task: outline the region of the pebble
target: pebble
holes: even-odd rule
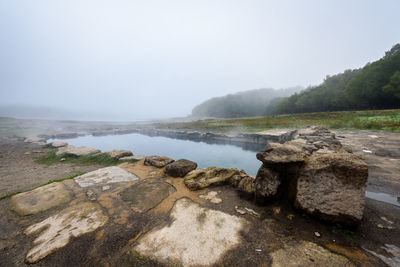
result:
[[[372,151],[368,150],[363,150],[364,153],[372,153]]]
[[[318,232],[314,232],[314,233],[316,237],[320,237],[322,235]]]

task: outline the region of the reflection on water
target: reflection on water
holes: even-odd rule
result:
[[[100,136],[84,136],[72,139],[64,140],[70,144],[77,146],[88,146],[100,149],[104,152],[116,149],[127,149],[132,151],[136,155],[164,155],[177,160],[183,158],[197,162],[199,168],[211,166],[216,166],[228,168],[234,167],[240,169],[244,169],[249,175],[255,175],[262,163],[256,159],[256,153],[259,150],[246,150],[240,147],[228,144],[209,144],[202,142],[195,142],[187,140],[175,139],[157,136],[153,137],[134,133],[136,134]],[[49,140],[50,143],[55,140]]]
[[[369,198],[383,202],[389,203],[398,206],[400,206],[400,204],[397,200],[397,197],[384,193],[378,193],[367,191],[366,192],[366,197]]]

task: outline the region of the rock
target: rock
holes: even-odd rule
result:
[[[145,235],[138,242],[134,249],[135,253],[155,260],[167,266],[173,266],[177,265],[188,266],[212,266],[220,261],[227,251],[231,250],[238,246],[241,242],[241,231],[246,226],[246,221],[236,216],[234,216],[218,211],[202,207],[198,204],[186,198],[183,198],[176,201],[170,213],[170,223],[162,228],[156,228]]]
[[[245,176],[240,182],[238,186],[238,190],[246,195],[250,196],[254,195],[255,191],[255,177],[253,176]]]
[[[273,171],[269,169],[265,166],[262,166],[259,170],[256,177],[255,182],[255,192],[256,200],[260,202],[276,197],[278,193],[278,188],[281,183],[281,181],[278,173]]]
[[[142,160],[146,157],[142,155],[134,155],[132,156],[128,156],[119,158],[120,161],[138,160]]]
[[[82,146],[83,147],[76,147],[72,145],[70,145],[63,147],[59,148],[57,152],[56,153],[57,157],[59,155],[67,154],[65,155],[80,156],[89,155],[98,153],[102,152],[99,150],[94,148]]]
[[[31,143],[46,143],[46,139],[44,138],[43,138],[36,136],[29,136],[25,138],[24,141],[24,142]]]
[[[129,182],[138,180],[138,177],[116,166],[111,166],[113,167],[108,167],[99,169],[95,171],[90,172],[74,178],[74,181],[79,184],[79,186],[83,187],[96,186],[96,185],[103,186],[112,183],[125,182]]]
[[[291,243],[285,244],[283,248],[270,253],[272,260],[272,267],[299,266],[308,266],[312,267],[323,266],[331,267],[338,266],[356,266],[345,257],[344,257],[331,252],[328,250],[314,243],[309,242],[305,241],[292,241]]]
[[[176,191],[176,189],[171,185],[165,182],[159,181],[149,180],[145,180],[145,181],[132,185],[121,192],[121,196],[122,200],[130,204],[134,211],[139,212],[145,212],[153,208],[159,204],[163,200]]]
[[[240,174],[236,175],[234,175],[230,178],[229,183],[234,187],[238,187],[238,186],[240,182],[244,176],[243,176]]]
[[[218,192],[214,191],[212,191],[208,192],[209,193],[203,195],[199,195],[199,198],[207,200],[211,202],[212,203],[216,204],[220,204],[222,201],[222,199],[218,197],[217,198]]]
[[[212,167],[205,168],[191,171],[184,177],[184,183],[191,191],[203,189],[211,185],[218,185],[225,184],[229,182],[232,176],[240,174],[236,168],[221,168],[212,166]]]
[[[295,145],[290,144],[269,143],[265,148],[256,155],[257,159],[261,161],[266,165],[280,165],[290,163],[303,163],[307,154],[304,150]]]
[[[197,163],[184,159],[180,159],[166,166],[165,171],[167,175],[174,177],[183,177],[188,173],[191,171],[196,169],[197,167]]]
[[[321,237],[321,234],[318,232],[314,232],[314,235],[317,237]]]
[[[39,223],[32,225],[25,230],[25,234],[30,235],[39,231],[43,230],[33,242],[35,246],[29,250],[26,259],[26,263],[35,263],[59,249],[67,245],[72,237],[78,237],[86,233],[91,232],[104,225],[108,221],[108,217],[104,215],[100,206],[96,204],[88,203],[82,203],[63,210]]]
[[[160,156],[154,155],[156,156],[151,156],[145,157],[144,165],[149,166],[153,166],[159,168],[165,167],[167,165],[173,162],[174,162],[174,160],[168,157],[164,156]]]
[[[57,141],[53,142],[50,144],[51,146],[56,148],[63,147],[67,146],[68,144],[68,143],[60,141]]]
[[[22,216],[40,213],[56,206],[66,203],[71,200],[71,192],[65,189],[62,183],[57,182],[34,189],[34,190],[18,194],[11,197],[10,204],[10,209]]]
[[[133,153],[131,151],[127,150],[114,150],[108,153],[110,157],[116,158],[119,159],[125,157],[133,156]]]
[[[320,218],[332,221],[350,224],[357,223],[362,219],[365,201],[365,191],[368,175],[368,166],[362,159],[355,155],[347,152],[327,154],[317,154],[312,156],[300,172],[297,182],[297,190],[295,202],[296,207],[310,214],[315,215]]]
[[[66,161],[66,158],[61,158],[59,161],[61,162]]]

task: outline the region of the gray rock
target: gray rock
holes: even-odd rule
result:
[[[36,136],[29,136],[25,138],[24,141],[24,142],[31,143],[46,143],[46,139],[44,138],[43,138]]]
[[[56,148],[63,147],[67,146],[68,144],[68,143],[60,141],[54,141],[56,142],[52,142],[51,145],[51,146]]]
[[[159,168],[165,167],[167,165],[175,161],[174,160],[168,157],[164,156],[153,155],[155,156],[151,156],[145,157],[144,164],[144,165],[149,166],[153,166]]]
[[[365,202],[365,192],[368,175],[368,166],[362,159],[355,155],[347,152],[342,153],[324,154],[316,154],[311,157],[300,172],[297,182],[297,190],[295,202],[296,207],[308,213],[316,216],[322,219],[349,224],[359,223],[362,219]]]
[[[124,169],[114,166],[110,166],[112,167],[107,167],[96,170],[82,175],[75,178],[74,179],[77,184],[82,187],[101,186],[107,185],[113,183],[125,182],[129,182],[138,180],[140,179],[133,174],[124,170]]]
[[[133,209],[137,212],[145,212],[153,208],[159,204],[163,200],[171,194],[177,190],[173,186],[167,183],[160,181],[149,180],[145,180],[145,181],[132,185],[124,190],[121,194],[122,200],[129,203]]]
[[[278,192],[278,188],[281,183],[281,181],[278,173],[271,170],[264,166],[262,166],[259,170],[256,177],[255,182],[255,195],[257,200],[260,201],[264,201],[268,199],[276,197]]]
[[[228,183],[233,175],[239,175],[239,171],[235,168],[221,168],[212,166],[212,167],[205,168],[191,171],[184,177],[184,183],[191,191],[203,189],[211,185],[219,185]]]
[[[63,155],[63,154],[75,156],[81,156],[94,154],[102,152],[99,150],[94,148],[82,146],[83,147],[76,147],[72,145],[67,145],[69,146],[59,148],[57,152],[56,151],[56,155]]]
[[[110,157],[116,158],[119,159],[125,157],[133,156],[133,153],[131,151],[127,150],[114,150],[108,153]]]
[[[258,160],[262,161],[265,165],[271,165],[291,163],[303,163],[307,154],[306,152],[297,145],[289,144],[269,143],[265,148],[256,155]]]
[[[196,169],[197,167],[197,163],[194,162],[189,160],[184,159],[180,159],[166,166],[165,171],[167,175],[174,177],[183,177],[188,173],[191,171]]]

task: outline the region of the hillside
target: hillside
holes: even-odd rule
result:
[[[352,70],[347,70],[342,73],[332,76],[327,76],[323,83],[317,86],[308,88],[302,92],[283,99],[276,103],[272,110],[276,114],[300,113],[311,112],[351,110],[370,109],[387,109],[400,108],[400,44],[397,44],[380,59],[374,62],[366,64],[363,68]]]
[[[269,113],[268,106],[281,98],[289,96],[302,90],[302,87],[294,87],[290,88],[277,90],[269,88],[267,89],[258,89],[245,91],[234,94],[230,94],[225,96],[212,98],[195,107],[192,111],[192,116],[207,117],[229,118],[244,117],[261,116]]]

